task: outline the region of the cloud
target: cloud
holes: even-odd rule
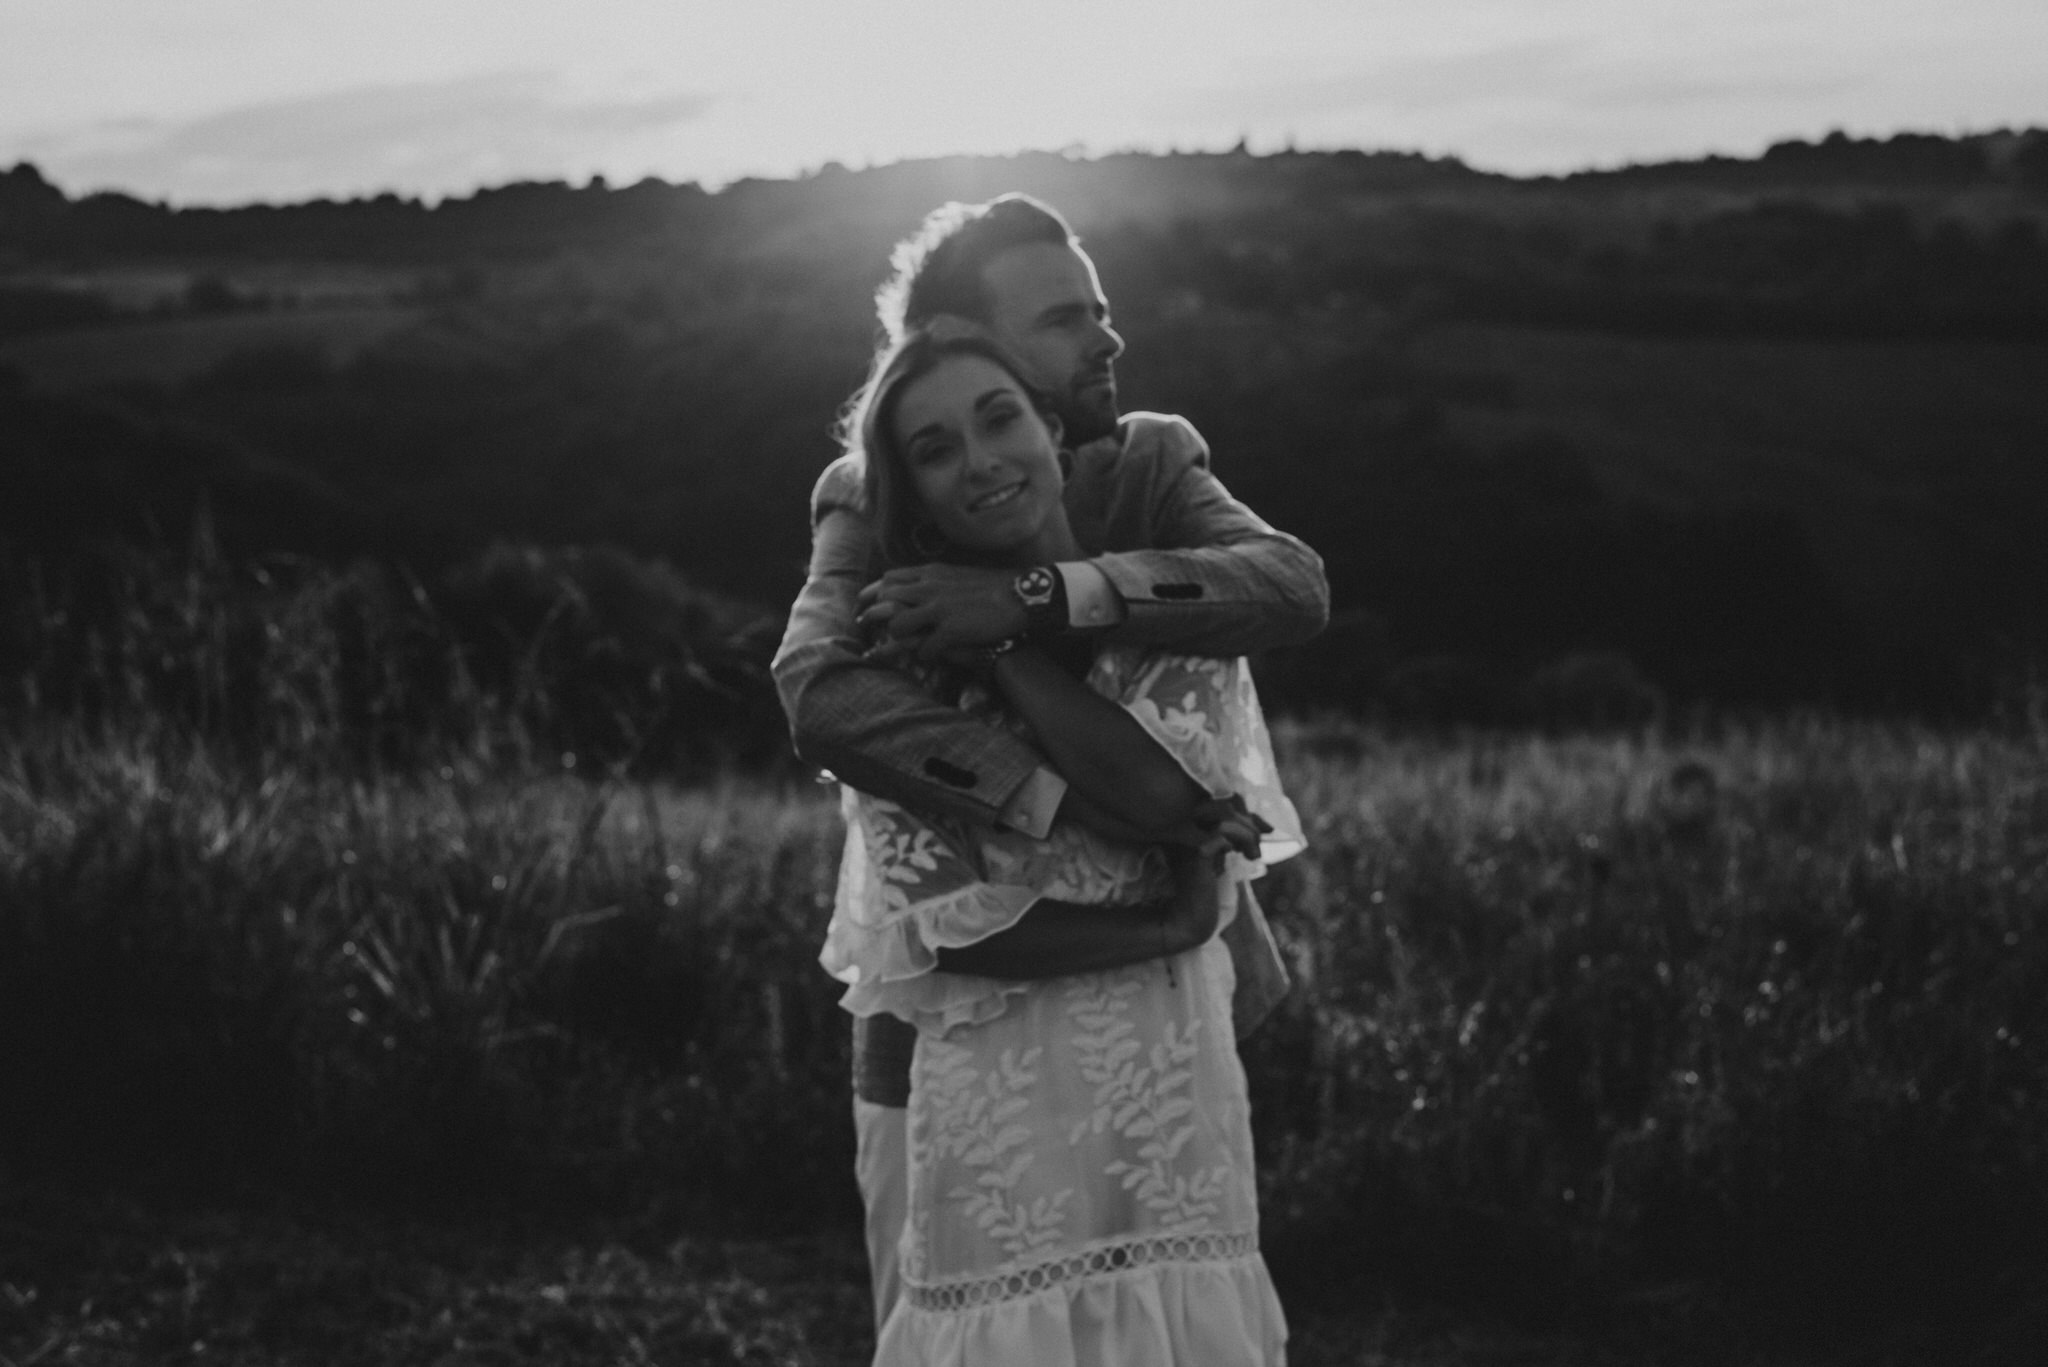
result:
[[[1616,110],[1763,99],[1806,99],[1838,92],[1856,82],[1847,76],[1769,71],[1716,74],[1678,66],[1660,69],[1598,56],[1584,40],[1546,39],[1510,43],[1458,55],[1389,62],[1337,77],[1168,92],[1156,97],[1147,111],[1158,118],[1228,125],[1264,124],[1358,113],[1411,112],[1535,103],[1561,109]]]
[[[247,105],[178,122],[132,120],[68,129],[25,140],[23,151],[59,182],[77,188],[115,187],[190,203],[293,199],[381,192],[436,193],[443,187],[523,179],[577,178],[603,168],[609,155],[703,117],[715,101],[710,95],[687,93],[627,99],[565,98],[553,77],[514,71],[441,82],[363,86],[314,96]]]

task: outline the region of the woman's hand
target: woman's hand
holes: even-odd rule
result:
[[[1262,836],[1272,831],[1273,825],[1249,810],[1241,794],[1232,793],[1223,797],[1206,799],[1196,805],[1187,822],[1166,837],[1172,845],[1194,849],[1207,857],[1216,871],[1221,872],[1227,853],[1234,852],[1249,860],[1260,858]]]
[[[1239,794],[1195,801],[1188,817],[1175,826],[1164,828],[1139,828],[1095,802],[1078,789],[1068,787],[1058,810],[1058,819],[1071,822],[1109,840],[1125,843],[1195,850],[1208,857],[1219,873],[1228,854],[1233,851],[1250,860],[1261,856],[1261,837],[1272,830],[1271,824],[1248,810]]]

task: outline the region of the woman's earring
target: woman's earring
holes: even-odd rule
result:
[[[942,558],[947,546],[944,538],[935,525],[930,523],[917,523],[911,528],[909,540],[913,549],[930,561],[936,561]]]

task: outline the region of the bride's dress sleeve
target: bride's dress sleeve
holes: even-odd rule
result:
[[[953,823],[919,817],[896,803],[846,788],[841,799],[847,830],[835,913],[823,958],[832,975],[851,984],[897,981],[928,974],[936,970],[936,950],[973,944],[1014,924],[1040,895],[1027,885],[988,880],[985,863],[965,832]]]
[[[1242,877],[1256,878],[1268,864],[1294,856],[1306,846],[1298,814],[1281,787],[1271,743],[1248,663],[1242,658],[1214,658],[1152,653],[1112,663],[1125,677],[1111,681],[1126,708],[1197,784],[1215,798],[1235,793],[1274,829],[1263,837],[1260,859],[1236,865]]]
[[[1041,897],[1098,905],[1132,905],[1162,896],[1170,885],[1161,859],[1143,849],[1115,844],[1069,825],[1058,825],[1044,842],[1016,832],[968,827],[964,823],[925,818],[898,804],[847,788],[841,792],[847,833],[833,915],[820,958],[827,971],[848,986],[840,1004],[855,1015],[890,1013],[941,1034],[956,1024],[986,1021],[1001,1013],[1009,996],[1027,990],[1027,984],[937,971],[937,951],[974,944],[1014,925]]]

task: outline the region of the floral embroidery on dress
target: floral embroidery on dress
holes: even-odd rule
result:
[[[1043,1048],[1005,1049],[986,1078],[972,1066],[972,1051],[940,1041],[928,1041],[921,1059],[931,1127],[929,1145],[941,1159],[953,1159],[974,1174],[973,1185],[953,1187],[948,1198],[963,1202],[965,1213],[980,1230],[1012,1257],[1019,1257],[1059,1240],[1072,1190],[1067,1188],[1026,1202],[1013,1199],[1015,1189],[1034,1161],[1032,1128],[1017,1119],[1030,1105],[1029,1091],[1038,1081]]]
[[[923,882],[922,874],[939,870],[941,857],[951,857],[949,848],[937,830],[922,822],[910,820],[906,811],[896,804],[876,799],[858,831],[867,844],[869,864],[880,876],[879,892],[886,906],[894,911],[911,905],[905,886],[915,887]]]
[[[1070,1129],[1069,1143],[1078,1146],[1085,1139],[1112,1129],[1124,1138],[1144,1141],[1136,1148],[1137,1163],[1118,1157],[1104,1169],[1153,1212],[1165,1232],[1192,1232],[1214,1217],[1232,1170],[1227,1149],[1220,1152],[1225,1161],[1190,1172],[1175,1171],[1176,1160],[1199,1131],[1190,1090],[1200,1046],[1201,1020],[1165,1021],[1162,1037],[1145,1049],[1129,1011],[1145,984],[1133,976],[1122,981],[1108,986],[1099,978],[1079,980],[1067,989],[1067,1012],[1080,1028],[1070,1039],[1083,1077],[1094,1086],[1095,1109]]]

